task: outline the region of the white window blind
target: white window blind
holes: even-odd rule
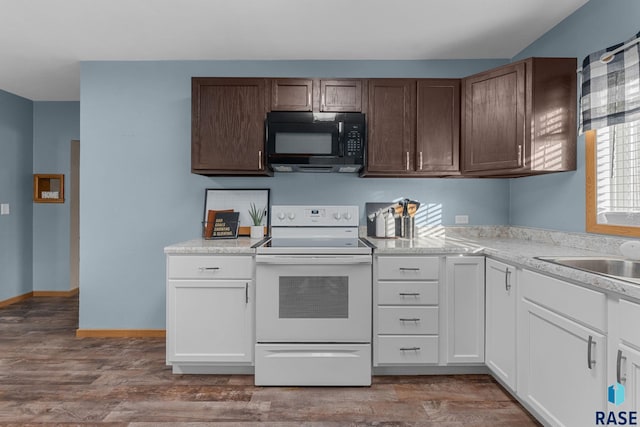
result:
[[[609,223],[623,225],[640,225],[640,121],[635,121],[597,129],[596,146],[597,194],[597,203],[598,223]]]

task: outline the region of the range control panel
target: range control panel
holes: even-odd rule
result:
[[[357,227],[359,223],[359,207],[350,205],[340,206],[330,205],[332,206],[320,205],[316,206],[310,205],[276,205],[271,207],[271,222],[273,226],[288,226],[293,227],[316,226],[344,226]]]

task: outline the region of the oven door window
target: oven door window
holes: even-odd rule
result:
[[[348,276],[279,276],[279,319],[345,319],[349,317],[349,289]]]

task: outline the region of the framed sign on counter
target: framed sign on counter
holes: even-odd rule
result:
[[[203,218],[203,238],[210,239],[216,238],[213,234],[213,226],[215,222],[216,215],[220,212],[234,212],[238,213],[237,236],[249,236],[251,232],[250,227],[254,225],[249,212],[253,203],[259,209],[264,209],[265,213],[261,224],[264,228],[264,235],[268,236],[270,225],[270,218],[269,214],[270,204],[270,189],[206,189],[205,194]]]

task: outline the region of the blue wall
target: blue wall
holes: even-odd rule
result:
[[[273,178],[208,178],[190,174],[190,76],[426,77],[461,77],[502,64],[507,61],[463,61],[211,61],[85,62],[81,64],[81,287],[80,328],[164,328],[165,290],[164,246],[199,236],[204,188],[271,187],[273,203],[353,203],[362,206],[366,201],[387,200],[403,196],[443,205],[443,224],[452,224],[454,214],[469,214],[471,224],[510,224],[573,231],[584,231],[584,166],[583,139],[579,139],[578,168],[576,172],[510,180],[420,179],[361,179],[354,176],[324,175],[278,175]],[[592,0],[513,59],[531,56],[575,56],[580,60],[588,53],[629,37],[637,31],[640,2],[633,0]]]
[[[640,30],[640,0],[592,0],[563,21],[514,58],[519,59],[534,56],[562,56],[577,57],[580,66],[585,56],[593,52],[629,39]],[[585,231],[585,172],[584,137],[578,136],[578,163],[576,172],[556,174],[545,176],[514,179],[510,181],[510,223],[514,225],[583,232]]]
[[[443,205],[443,223],[452,224],[454,214],[469,214],[471,224],[504,224],[508,222],[508,180],[427,179],[362,179],[352,175],[314,174],[278,174],[272,178],[210,178],[190,174],[191,76],[441,77],[460,77],[506,63],[505,59],[470,61],[272,61],[86,62],[81,64],[81,205],[80,328],[165,328],[165,260],[162,247],[199,236],[204,192],[204,188],[272,188],[272,203],[352,203],[364,207],[365,201],[386,201],[402,196]]]
[[[0,301],[24,294],[32,291],[32,219],[33,215],[32,190],[32,182],[33,130],[32,126],[33,102],[0,90],[0,203],[8,203],[10,207],[10,215],[0,216]]]
[[[33,211],[33,291],[66,291],[70,289],[70,181],[70,141],[80,137],[80,102],[35,102],[33,113],[33,173],[61,173],[65,175],[65,204],[35,203]]]

